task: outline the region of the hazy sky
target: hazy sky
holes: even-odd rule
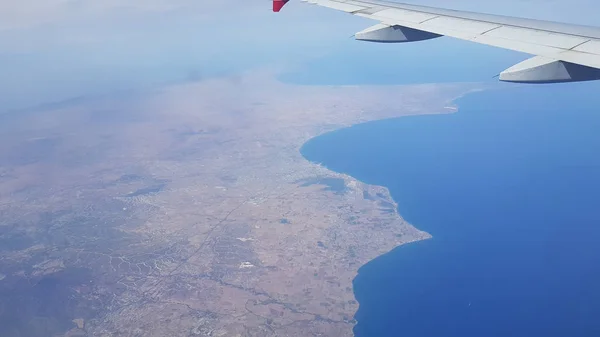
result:
[[[376,61],[378,49],[371,44],[352,41],[349,36],[375,22],[293,0],[280,14],[271,13],[269,0],[236,0],[232,1],[206,0],[21,0],[0,2],[0,112],[78,96],[155,85],[166,82],[230,72],[261,66],[300,67],[317,59],[343,57],[347,59],[365,52],[359,62]],[[414,0],[412,3],[587,24],[597,24],[597,0],[493,0],[485,1],[463,0]],[[402,53],[402,64],[426,64],[419,56],[421,49],[433,54],[448,53],[464,65],[488,57],[488,49],[473,48],[474,52],[452,51],[455,41],[434,41],[427,45],[392,47]],[[509,65],[521,55],[501,52],[495,58]],[[379,59],[392,67],[397,66],[393,57]]]

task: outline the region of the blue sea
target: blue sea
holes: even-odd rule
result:
[[[439,336],[478,337],[534,336],[555,337],[600,336],[600,85],[596,82],[561,85],[519,86],[471,94],[457,101],[460,109],[456,114],[414,116],[366,123],[322,135],[307,142],[302,150],[304,156],[335,171],[346,173],[366,183],[387,186],[398,204],[400,214],[409,222],[433,235],[433,239],[401,246],[361,267],[354,283],[355,295],[360,304],[356,317],[355,335],[359,337],[382,337],[386,336],[419,337]]]

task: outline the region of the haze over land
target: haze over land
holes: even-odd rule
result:
[[[365,185],[347,176],[336,174],[303,159],[298,149],[307,139],[324,132],[364,121],[418,113],[442,112],[450,100],[474,88],[468,85],[427,85],[399,87],[305,87],[280,84],[267,73],[253,73],[231,78],[221,78],[174,86],[148,95],[77,102],[8,118],[0,136],[2,239],[3,252],[0,267],[5,277],[0,283],[3,298],[2,335],[32,335],[34,331],[60,332],[72,328],[71,333],[162,336],[187,334],[240,335],[350,335],[357,306],[352,290],[352,280],[360,266],[397,245],[429,237],[402,220],[385,188]],[[78,329],[72,319],[80,319]]]
[[[385,45],[356,42],[346,37],[376,23],[369,20],[293,1],[288,4],[282,13],[272,14],[269,1],[248,0],[231,3],[226,1],[158,0],[101,1],[26,0],[1,2],[0,8],[0,113],[78,97],[160,86],[165,83],[225,74],[237,74],[241,71],[259,66],[278,66],[287,71],[304,70],[311,62],[333,60],[341,70],[328,77],[318,74],[332,83],[340,83],[340,74],[360,73],[360,77],[344,77],[353,83],[407,83],[402,69],[417,69],[427,81],[434,82],[441,77],[446,81],[485,81],[528,56],[446,38],[411,44]],[[575,0],[488,1],[452,0],[452,8],[596,25],[596,0]],[[412,2],[426,5],[449,6],[446,0],[420,0]],[[385,66],[388,72],[376,72],[378,66]],[[422,82],[423,78],[412,76],[410,81]]]

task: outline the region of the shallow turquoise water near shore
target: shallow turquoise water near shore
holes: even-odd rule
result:
[[[416,116],[367,123],[320,136],[307,142],[302,150],[304,156],[335,171],[347,173],[367,183],[387,186],[399,206],[399,213],[417,227],[433,234],[433,239],[399,247],[363,266],[354,282],[355,295],[360,304],[355,332],[358,337],[393,336],[600,336],[600,230],[600,108],[599,85],[595,83],[565,85],[518,87],[512,89],[472,94],[458,101],[461,110],[457,114]]]

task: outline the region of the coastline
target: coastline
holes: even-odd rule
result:
[[[398,241],[390,237],[389,241],[394,243],[391,245],[385,245],[377,246],[377,249],[367,253],[361,257],[361,264],[353,271],[352,280],[358,275],[359,269],[376,259],[390,253],[397,248],[404,245],[430,239],[433,237],[429,232],[419,229],[418,225],[410,223],[403,218],[398,209],[398,204],[392,196],[388,187],[381,185],[368,184],[346,173],[338,171],[323,165],[323,163],[313,161],[304,154],[301,154],[303,158],[312,164],[329,171],[329,174],[344,179],[346,185],[359,186],[363,191],[368,192],[375,190],[384,195],[383,200],[393,205],[393,214],[397,219],[398,223],[412,228],[421,234],[410,239]],[[446,102],[443,106],[441,112],[425,113],[415,115],[458,113],[460,109],[456,102],[468,95],[491,90],[500,90],[504,88],[498,86],[494,87],[488,85],[469,90],[454,97]],[[374,122],[381,122],[390,119],[394,119],[403,118],[412,115],[406,115],[402,116],[394,116],[362,121],[335,129],[322,132],[304,141],[303,145],[299,149],[300,154],[305,145],[322,136],[329,135],[342,130],[363,124]],[[355,315],[359,308],[357,307],[353,315]],[[355,319],[353,326],[359,322]]]
[[[422,113],[392,116],[362,120],[357,122],[337,128],[320,132],[313,136],[304,140],[298,151],[306,161],[320,168],[324,168],[326,174],[344,179],[345,185],[356,187],[359,191],[370,192],[377,191],[382,196],[381,200],[393,205],[392,217],[396,218],[399,227],[404,226],[418,234],[410,238],[404,238],[400,241],[390,235],[387,244],[378,245],[377,249],[367,252],[360,257],[360,265],[356,268],[352,270],[352,281],[358,275],[359,269],[374,260],[385,255],[390,253],[398,247],[408,244],[430,239],[433,237],[430,233],[419,229],[415,224],[410,223],[404,219],[398,210],[398,204],[394,199],[391,194],[388,187],[382,185],[370,184],[359,180],[349,174],[331,169],[321,163],[310,160],[306,155],[302,154],[302,149],[305,145],[319,137],[332,134],[342,130],[363,124],[374,122],[380,122],[389,119],[395,119],[418,115],[426,115],[451,114],[459,112],[459,107],[456,102],[466,96],[474,93],[492,90],[498,90],[503,88],[494,87],[487,85],[478,85],[477,88],[471,89],[459,94],[447,101],[441,106],[439,111]],[[358,322],[355,318],[352,323],[353,328]],[[359,308],[358,305],[352,316],[353,318]],[[347,87],[361,87],[352,85]],[[342,87],[340,86],[330,86],[333,87]],[[354,335],[353,331],[350,335]]]
[[[369,185],[306,160],[299,151],[307,141],[325,133],[365,122],[410,115],[452,113],[450,102],[483,86],[476,84],[413,85],[405,86],[297,86],[278,83],[268,74],[252,74],[237,78],[221,78],[169,87],[151,96],[122,101],[110,100],[95,101],[95,106],[111,108],[100,114],[83,102],[38,114],[28,114],[17,124],[29,128],[2,135],[7,144],[24,144],[12,149],[3,149],[11,156],[25,146],[48,143],[49,149],[32,164],[10,167],[0,187],[11,199],[5,223],[18,222],[21,214],[49,213],[61,218],[53,233],[70,237],[70,247],[59,242],[16,250],[5,257],[3,270],[11,271],[0,286],[24,279],[42,280],[63,269],[92,268],[93,287],[74,295],[82,306],[102,304],[102,313],[81,318],[87,333],[126,335],[131,327],[143,325],[148,336],[172,335],[182,331],[215,331],[228,335],[267,330],[293,336],[305,336],[309,332],[331,335],[352,335],[353,316],[358,308],[351,286],[360,266],[404,243],[431,237],[403,220],[387,188]],[[93,230],[99,221],[112,224],[111,231],[81,233],[81,229]],[[34,266],[33,272],[22,274],[16,261]],[[173,322],[160,312],[175,312],[183,318]],[[92,149],[99,155],[92,161],[79,159]],[[97,119],[97,124],[82,128],[82,121]],[[32,221],[30,233],[37,233],[39,224]],[[47,200],[46,204],[31,204],[24,200]],[[51,121],[50,128],[38,129]],[[19,180],[27,172],[29,179]]]
[[[592,155],[599,145],[595,130],[598,122],[589,93],[597,87],[581,85],[583,90],[564,92],[559,88],[537,87],[479,94],[457,102],[461,107],[462,114],[373,122],[327,136],[307,146],[305,156],[312,161],[323,162],[330,169],[348,174],[367,183],[385,186],[398,204],[400,216],[435,236],[435,240],[413,245],[380,256],[364,265],[355,281],[355,296],[360,303],[355,330],[356,336],[438,335],[446,333],[476,336],[493,329],[493,336],[502,336],[511,331],[524,336],[534,331],[545,332],[558,336],[572,328],[583,334],[591,332],[596,325],[592,318],[598,307],[594,301],[577,297],[583,291],[570,291],[580,286],[591,296],[598,294],[598,287],[581,281],[582,276],[597,277],[589,268],[598,257],[592,253],[600,232],[593,226],[595,216],[593,200],[597,199],[597,158]],[[574,311],[589,307],[586,325],[573,324]],[[547,324],[542,324],[548,315],[570,317]],[[508,309],[516,305],[525,309],[514,313]],[[557,304],[542,309],[540,303]],[[550,101],[545,99],[549,92],[555,93]],[[567,250],[560,258],[555,253]],[[498,320],[510,323],[510,328]],[[553,183],[559,177],[561,184]]]

